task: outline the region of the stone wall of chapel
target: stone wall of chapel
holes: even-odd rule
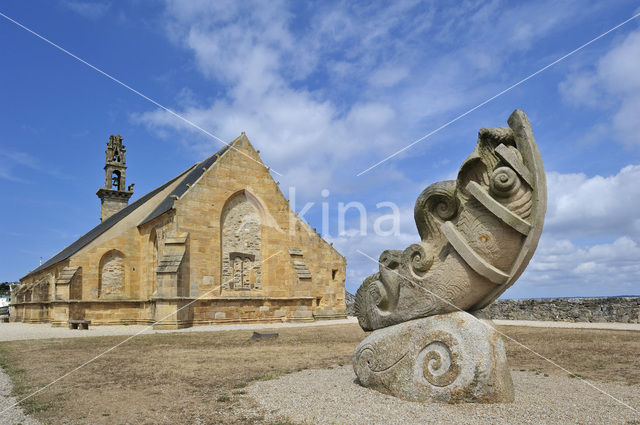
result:
[[[189,232],[190,254],[190,280],[191,296],[207,293],[207,297],[216,296],[238,296],[237,291],[221,289],[224,252],[221,241],[223,236],[222,221],[223,211],[229,200],[239,192],[245,191],[260,205],[262,257],[261,286],[246,292],[241,296],[278,297],[303,297],[314,298],[314,306],[329,310],[344,311],[344,285],[345,259],[316,233],[291,213],[288,202],[265,166],[261,164],[259,156],[247,142],[234,143],[235,148],[241,151],[229,150],[175,203],[176,213],[176,222],[180,232]],[[304,260],[313,277],[311,281],[299,279],[292,266],[292,259],[288,250],[295,247],[300,248],[304,253]]]
[[[143,299],[148,297],[146,293],[147,278],[144,273],[147,255],[144,249],[148,247],[148,235],[142,234],[137,227],[132,227],[117,236],[97,245],[90,245],[72,256],[66,265],[82,267],[82,288],[80,292],[83,300],[112,299]],[[104,260],[108,260],[109,252],[119,252],[123,257],[122,266],[117,273],[107,271],[107,285],[100,288],[100,281],[103,270]],[[123,275],[121,289],[114,290],[119,286],[112,273]],[[106,296],[100,294],[101,290],[103,294],[110,294]]]
[[[65,266],[82,267],[81,299],[96,301],[87,306],[85,317],[98,323],[147,323],[154,318],[151,303],[142,302],[152,296],[155,273],[153,231],[157,237],[157,250],[160,258],[167,235],[189,232],[188,247],[183,261],[187,270],[181,270],[179,279],[184,288],[181,296],[230,297],[225,309],[203,310],[198,319],[205,323],[209,320],[255,320],[287,318],[312,318],[304,313],[337,314],[344,310],[344,282],[345,260],[313,230],[290,212],[289,204],[266,167],[230,149],[174,204],[175,210],[139,227],[132,227],[118,235],[97,244],[92,243],[68,259],[23,280],[23,284],[34,283],[45,278],[50,282],[48,298],[52,299],[58,275]],[[221,289],[224,252],[247,252],[257,257],[260,244],[259,257],[262,261],[259,284],[241,292]],[[98,298],[102,258],[113,249],[123,254],[122,267],[107,272],[108,281],[117,274],[117,282],[124,282],[118,299],[129,301],[106,303]],[[238,219],[245,215],[260,217],[260,229],[249,222],[249,232],[256,236],[243,246],[241,238],[223,250],[224,205],[231,205],[230,229],[247,228]],[[293,258],[288,250],[295,248],[303,251],[303,259],[312,276],[312,280],[299,278],[292,265]],[[259,162],[259,156],[248,143],[242,142],[233,146]],[[33,306],[32,320],[41,320],[49,315],[48,306]],[[252,302],[232,298],[237,296],[257,298]],[[226,203],[239,193],[246,193],[243,198]],[[27,307],[16,307],[26,312]],[[233,202],[238,203],[236,212]]]

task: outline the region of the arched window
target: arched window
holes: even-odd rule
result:
[[[116,170],[112,172],[112,189],[115,190],[119,190],[120,188],[120,179],[121,175],[120,171]]]
[[[244,190],[229,198],[223,210],[221,220],[221,227],[222,235],[221,240],[222,268],[221,285],[223,289],[242,290],[260,289],[262,272],[261,261],[261,219],[258,207],[255,203],[255,198],[247,195]]]
[[[119,298],[123,296],[125,291],[125,257],[120,251],[112,250],[104,254],[100,262],[100,271],[98,291],[98,298]]]

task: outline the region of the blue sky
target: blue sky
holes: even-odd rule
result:
[[[322,229],[322,202],[328,203],[330,223],[327,236],[348,259],[347,290],[355,291],[364,277],[378,268],[360,250],[375,258],[386,248],[402,249],[418,239],[412,216],[414,199],[429,183],[454,177],[463,159],[474,149],[478,128],[502,126],[515,107],[525,110],[531,120],[548,176],[549,204],[543,237],[528,270],[503,297],[580,296],[640,294],[640,18],[634,20],[360,177],[356,174],[639,12],[638,2],[472,1],[458,3],[398,1],[394,3],[141,1],[128,2],[8,1],[1,3],[0,11],[228,142],[245,130],[267,164],[282,175],[274,175],[287,197],[289,187],[295,187],[297,210],[307,202],[315,203],[305,215],[313,227]],[[0,16],[0,131],[2,135],[0,155],[0,281],[16,280],[99,223],[99,201],[94,192],[103,184],[104,148],[110,134],[121,133],[127,146],[127,183],[135,183],[135,199],[218,149],[222,145]],[[379,237],[373,233],[373,220],[390,210],[376,207],[378,202],[396,202],[402,213],[399,234]],[[368,209],[368,235],[358,235],[356,211],[350,211],[346,234],[337,233],[338,202],[362,202]]]

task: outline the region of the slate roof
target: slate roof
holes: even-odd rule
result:
[[[41,265],[24,276],[23,279],[47,268],[72,256],[99,236],[104,233],[166,188],[187,173],[182,182],[169,194],[165,198],[147,217],[138,224],[139,226],[156,218],[168,211],[172,209],[175,201],[175,196],[180,197],[201,177],[205,170],[212,166],[220,156],[228,150],[233,143],[232,142],[201,162],[197,163],[167,182],[161,186],[151,191],[126,207],[105,219],[95,227]]]

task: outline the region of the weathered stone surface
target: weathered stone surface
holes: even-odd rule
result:
[[[101,278],[99,284],[99,297],[104,298],[115,297],[119,297],[123,295],[125,275],[124,255],[119,250],[111,250],[103,257],[101,269],[102,269]]]
[[[375,331],[359,344],[353,355],[353,368],[361,384],[372,389],[408,400],[421,401],[502,403],[514,401],[514,394],[503,342],[490,321],[476,319],[468,313],[458,312],[414,320]]]
[[[542,229],[546,207],[546,180],[541,158],[527,118],[523,111],[515,110],[508,120],[509,127],[480,129],[476,149],[463,163],[456,180],[435,183],[425,189],[416,200],[414,215],[421,241],[403,250],[387,250],[380,255],[379,273],[367,278],[356,293],[355,311],[362,329],[374,330],[417,318],[443,314],[459,310],[472,311],[486,307],[516,281],[527,265],[536,248]]]

